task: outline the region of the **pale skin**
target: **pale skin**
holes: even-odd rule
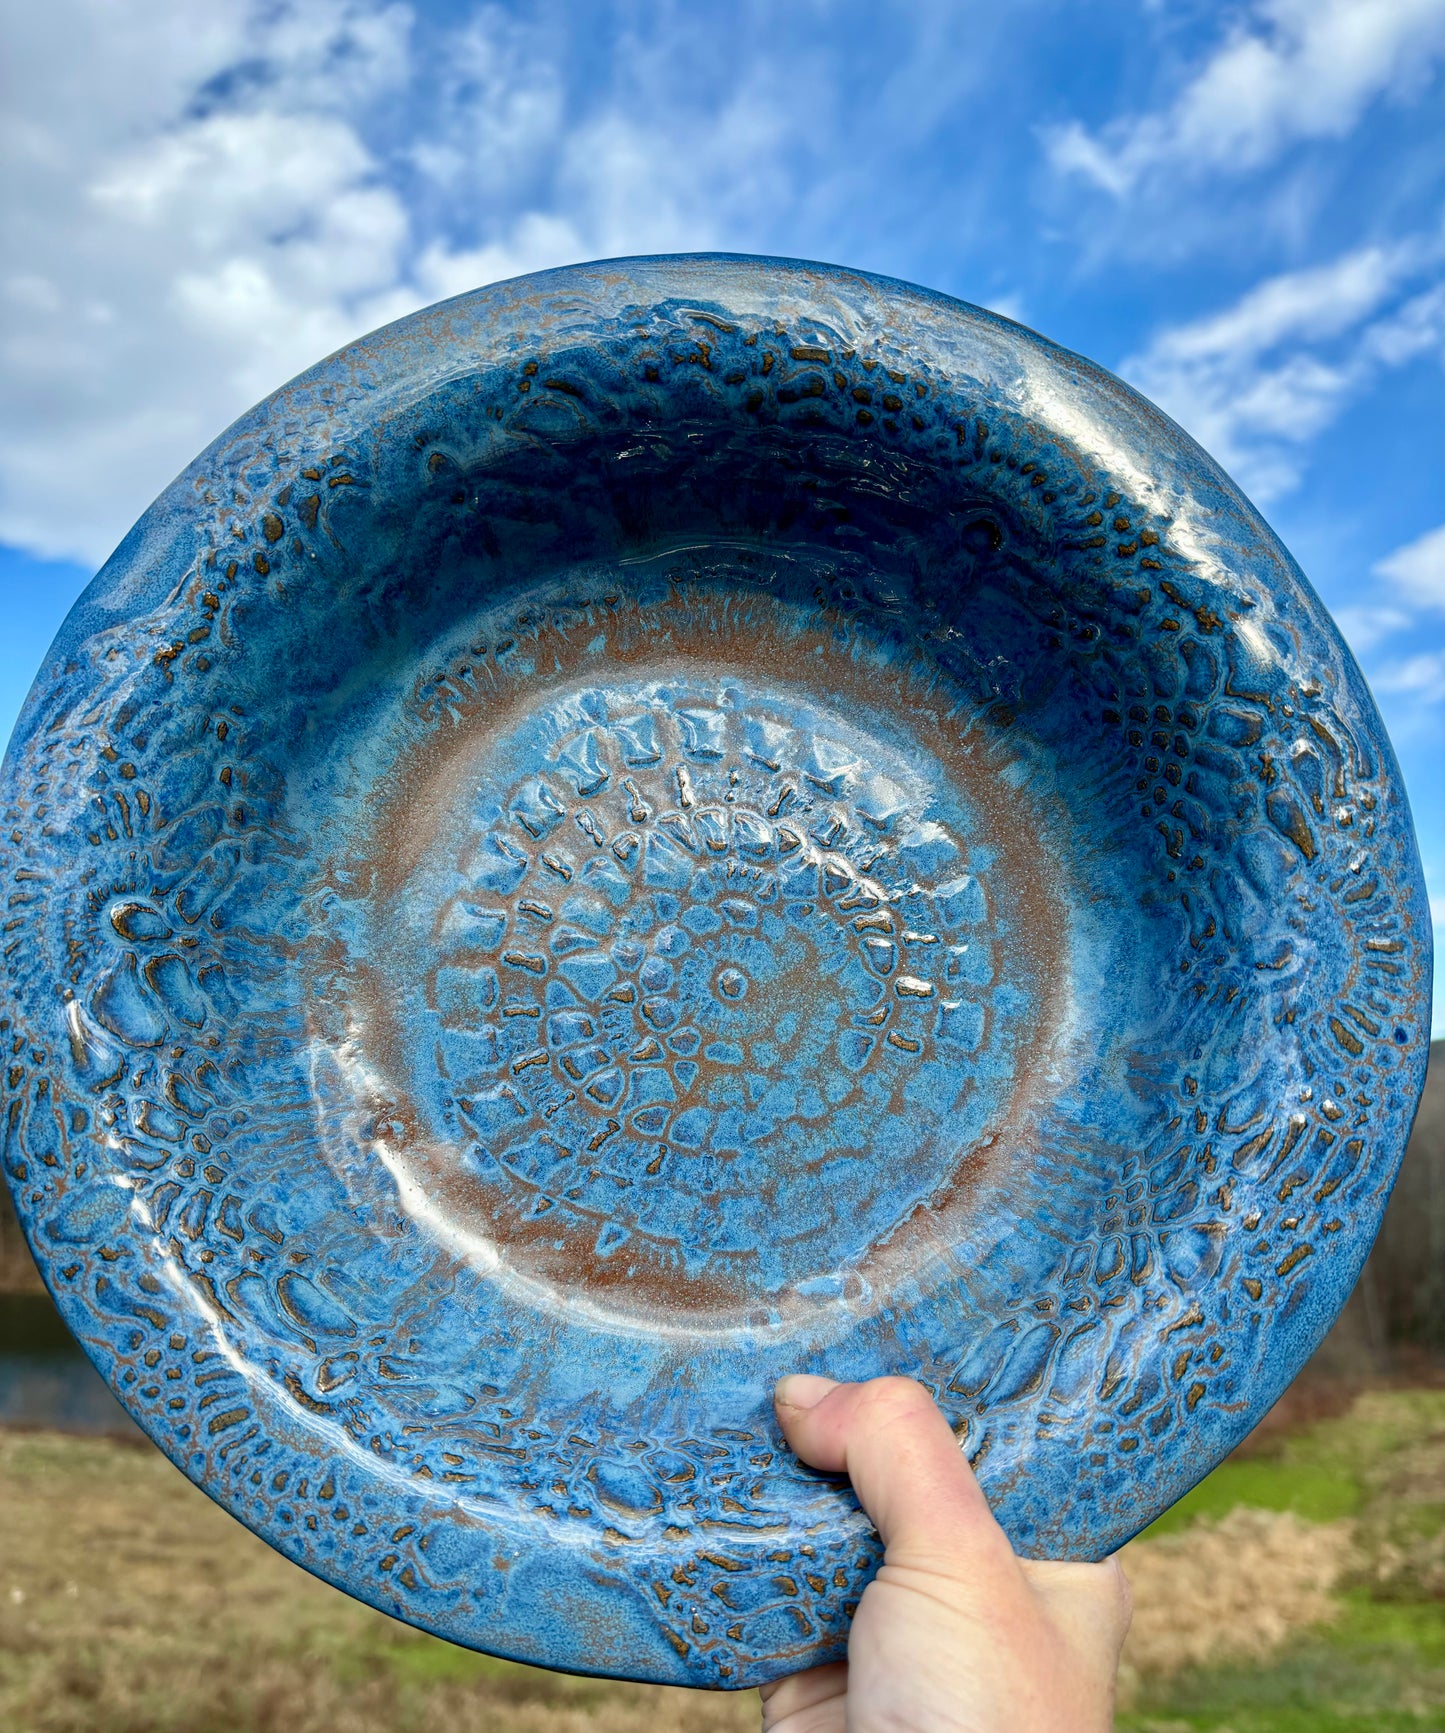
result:
[[[1020,1560],[995,1519],[944,1416],[920,1384],[898,1377],[847,1385],[811,1375],[794,1375],[779,1382],[774,1403],[787,1441],[801,1459],[818,1469],[846,1473],[885,1546],[884,1562],[862,1595],[849,1635],[848,1661],[811,1669],[763,1688],[764,1728],[771,1733],[1110,1733],[1118,1659],[1131,1614],[1128,1584],[1115,1559],[1098,1565]]]

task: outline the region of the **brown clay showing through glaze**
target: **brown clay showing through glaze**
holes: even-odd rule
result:
[[[986,742],[938,667],[920,653],[901,666],[834,611],[699,573],[694,552],[654,603],[637,603],[600,583],[584,618],[535,630],[520,671],[502,671],[471,647],[456,659],[465,700],[442,720],[422,718],[346,875],[371,887],[344,970],[352,1020],[346,1065],[370,1152],[392,1172],[406,1207],[474,1266],[562,1311],[588,1310],[643,1331],[788,1324],[831,1304],[867,1313],[886,1303],[897,1279],[957,1243],[983,1173],[1029,1163],[1031,1095],[1058,1028],[1058,983],[1069,978],[1066,929],[1035,802],[1003,779],[1008,755]]]
[[[1429,907],[1399,776],[1363,678],[1294,563],[1230,481],[1168,421],[1101,369],[1008,322],[895,282],[774,259],[622,261],[489,286],[351,345],[239,421],[153,506],[66,622],[16,730],[4,769],[6,1181],[59,1306],[139,1423],[228,1509],[327,1580],[453,1640],[546,1665],[736,1687],[836,1658],[881,1549],[845,1486],[803,1468],[779,1440],[769,1392],[784,1371],[917,1376],[940,1400],[1008,1537],[1025,1555],[1095,1559],[1115,1549],[1231,1450],[1307,1358],[1353,1285],[1388,1195],[1424,1075],[1431,961]]]

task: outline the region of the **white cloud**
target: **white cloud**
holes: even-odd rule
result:
[[[1363,247],[1320,266],[1270,277],[1222,311],[1164,330],[1120,366],[1122,373],[1184,425],[1258,501],[1268,501],[1289,491],[1299,480],[1304,450],[1380,372],[1430,350],[1445,353],[1445,282],[1416,288],[1421,277],[1439,270],[1442,248],[1438,238],[1420,237],[1392,247]]]
[[[419,170],[450,199],[462,199],[470,205],[502,190],[519,191],[524,200],[534,189],[538,165],[556,146],[566,122],[566,94],[560,69],[551,56],[545,32],[490,8],[451,33],[429,90],[430,126],[408,146],[407,154]]]
[[[1445,525],[1440,525],[1399,548],[1375,564],[1374,571],[1389,582],[1407,599],[1434,609],[1445,610]]]
[[[0,538],[44,555],[100,561],[142,508],[186,461],[256,398],[345,341],[416,306],[503,277],[583,258],[728,245],[761,251],[798,209],[842,201],[828,175],[846,126],[830,75],[798,83],[778,42],[744,31],[752,47],[717,70],[708,33],[662,3],[658,31],[612,32],[607,66],[569,66],[565,11],[514,14],[484,3],[451,20],[379,0],[51,0],[21,11],[10,29],[9,105],[0,123],[0,210],[13,268],[0,271],[0,389],[12,408],[0,427]],[[909,67],[909,31],[900,31],[897,65]],[[805,17],[779,26],[810,34]]]
[[[1445,697],[1445,651],[1425,651],[1382,666],[1374,676],[1373,683],[1380,692],[1396,695],[1422,697],[1436,703]]]
[[[1396,607],[1383,605],[1353,604],[1333,609],[1333,619],[1357,658],[1363,658],[1379,644],[1412,624],[1412,615]]]
[[[1371,573],[1383,585],[1383,593],[1335,611],[1336,622],[1357,656],[1371,659],[1371,680],[1378,694],[1409,700],[1415,725],[1445,699],[1445,651],[1415,648],[1412,653],[1380,662],[1370,657],[1373,651],[1410,631],[1417,645],[1430,613],[1445,613],[1445,524],[1428,531],[1375,562]]]
[[[408,15],[401,8],[342,0],[211,0],[199,9],[180,0],[66,0],[22,11],[12,32],[9,104],[0,137],[9,257],[25,265],[1,281],[0,388],[11,406],[0,431],[0,537],[43,554],[98,561],[168,478],[254,398],[369,325],[417,299],[396,294],[408,235],[405,211],[353,121],[357,106],[376,106],[406,73]]]
[[[1095,135],[1075,122],[1048,134],[1047,146],[1053,166],[1062,173],[1080,175],[1120,198],[1155,177],[1259,169],[1297,141],[1344,137],[1354,127],[1369,104],[1383,94],[1409,96],[1429,78],[1434,60],[1445,53],[1445,0],[1259,0],[1248,19],[1230,24],[1221,43],[1163,111],[1114,120]]]
[[[530,211],[512,223],[500,238],[481,247],[454,250],[437,243],[430,244],[418,258],[413,273],[428,302],[467,292],[476,286],[558,266],[586,256],[586,245],[576,226],[567,218]]]
[[[1021,294],[1002,292],[989,295],[983,303],[988,310],[1016,323],[1028,325],[1028,311],[1026,302]]]
[[[666,113],[636,90],[637,55],[587,113],[570,114],[544,31],[486,6],[419,46],[411,10],[370,0],[209,0],[199,25],[189,0],[61,0],[26,13],[11,72],[16,98],[0,132],[9,256],[24,267],[0,278],[0,386],[13,408],[0,428],[0,538],[46,555],[100,561],[149,499],[203,445],[260,395],[359,333],[431,301],[500,278],[592,256],[709,246],[747,226],[747,201],[786,203],[796,191],[768,161],[787,125],[807,127],[807,103],[755,107],[748,68],[706,106]],[[667,134],[687,128],[687,149],[669,148]],[[399,124],[387,130],[387,103],[398,104]]]
[[[1431,616],[1445,614],[1445,524],[1425,532],[1374,563],[1375,594],[1335,611],[1335,620],[1356,655],[1365,661],[1373,688],[1383,704],[1394,740],[1433,741],[1438,752],[1440,726],[1445,705],[1445,649],[1439,648],[1439,625]]]
[[[51,0],[19,12],[10,29],[10,101],[0,121],[0,209],[12,267],[0,267],[0,390],[12,408],[0,428],[0,538],[48,555],[99,561],[155,492],[207,441],[265,391],[367,328],[479,283],[588,257],[723,246],[752,250],[817,251],[819,233],[877,235],[858,165],[857,43],[838,61],[817,5],[778,15],[777,32],[742,31],[740,51],[720,66],[709,33],[671,0],[626,15],[652,22],[609,29],[605,66],[558,27],[568,12],[477,4],[455,15],[372,0]],[[1438,348],[1445,325],[1445,284],[1430,275],[1437,251],[1420,244],[1359,249],[1326,266],[1273,278],[1219,313],[1161,332],[1124,367],[1263,498],[1293,484],[1304,447],[1376,372]],[[988,82],[975,38],[995,27],[984,14],[934,4],[891,19],[896,51],[867,62],[890,150],[919,141],[971,80]],[[1315,26],[1276,6],[1275,44]],[[1421,7],[1379,1],[1398,36]],[[789,45],[809,52],[815,75],[799,80]],[[881,156],[868,174],[887,182]]]

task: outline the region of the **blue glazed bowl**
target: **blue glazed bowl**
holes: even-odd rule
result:
[[[1426,1066],[1431,936],[1400,774],[1361,674],[1301,573],[1241,493],[1180,430],[1111,375],[1002,318],[896,282],[797,262],[703,256],[593,264],[498,285],[418,313],[320,363],[235,424],[152,505],[74,609],[36,682],[4,765],[6,1173],[63,1315],[138,1421],[188,1475],[288,1556],[380,1608],[467,1645],[565,1669],[738,1688],[838,1655],[879,1545],[845,1486],[800,1467],[781,1445],[768,1398],[781,1372],[912,1373],[938,1394],[1015,1544],[1030,1554],[1095,1559],[1121,1544],[1221,1459],[1285,1387],[1342,1306],[1378,1227]]]

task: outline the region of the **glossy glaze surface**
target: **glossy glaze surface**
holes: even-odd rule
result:
[[[150,509],[77,606],[39,677],[5,763],[7,1176],[64,1313],[135,1416],[187,1472],[287,1554],[373,1603],[462,1642],[550,1665],[736,1688],[838,1653],[878,1544],[847,1491],[781,1451],[767,1398],[782,1371],[911,1372],[938,1393],[1014,1541],[1034,1554],[1100,1557],[1153,1517],[1237,1442],[1305,1359],[1346,1297],[1381,1215],[1424,1077],[1430,961],[1428,908],[1399,774],[1361,675],[1298,569],[1236,488],[1178,429],[1106,372],[1004,320],[893,281],[780,261],[697,258],[589,266],[499,285],[422,312],[326,360],[235,424]]]

